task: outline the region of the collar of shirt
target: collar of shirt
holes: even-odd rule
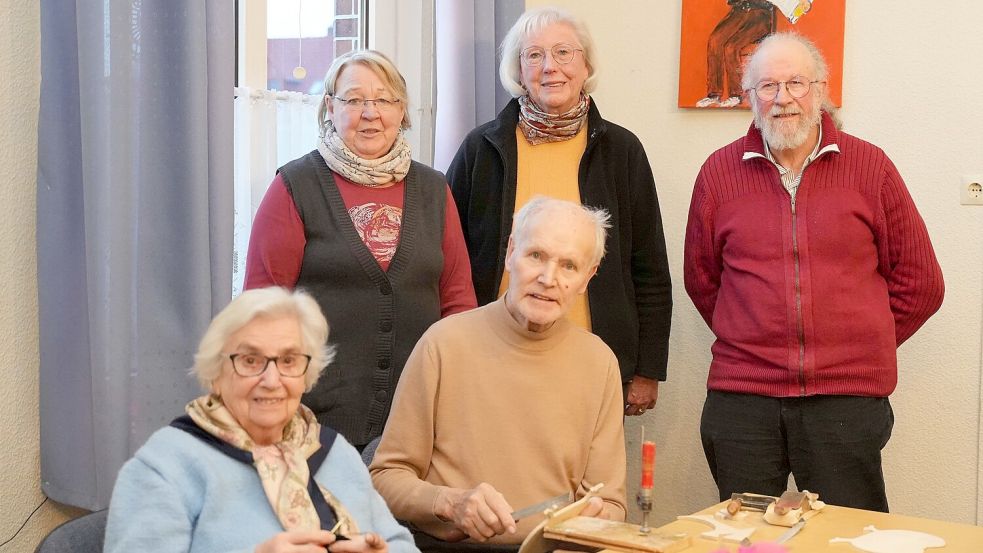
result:
[[[839,152],[839,147],[834,143],[819,149],[823,139],[823,134],[822,125],[819,125],[819,135],[815,146],[813,150],[806,159],[801,170],[798,175],[793,175],[791,171],[776,162],[770,151],[767,141],[763,141],[764,147],[764,155],[756,152],[746,151],[741,159],[746,160],[757,157],[762,157],[768,160],[779,170],[780,176],[783,186],[789,193],[794,201],[797,190],[806,167],[823,153],[830,151],[834,151]]]

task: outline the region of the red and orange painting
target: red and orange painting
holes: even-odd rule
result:
[[[838,107],[842,102],[843,39],[845,0],[682,0],[682,15],[678,106],[686,108],[719,109],[748,109],[747,99],[740,86],[741,68],[760,40],[772,32],[795,31],[810,38],[821,50],[829,66],[828,89],[831,101]]]

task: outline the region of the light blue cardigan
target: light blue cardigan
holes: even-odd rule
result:
[[[109,553],[157,552],[162,553],[252,553],[257,545],[283,530],[270,505],[254,467],[235,460],[183,430],[166,426],[154,434],[121,469],[113,491],[109,512],[104,552]],[[369,475],[358,452],[339,434],[315,478],[345,506],[362,532],[371,531],[379,534],[388,542],[391,553],[418,552],[410,533],[397,523],[382,499],[372,486]]]

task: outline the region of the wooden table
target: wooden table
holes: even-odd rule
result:
[[[946,541],[946,547],[927,549],[925,553],[983,553],[983,527],[921,518],[827,505],[823,510],[808,521],[799,533],[783,545],[792,553],[820,552],[855,553],[863,551],[848,543],[829,544],[831,538],[854,538],[862,535],[864,527],[872,525],[879,530],[897,529],[918,531],[939,536]],[[722,548],[735,553],[739,547],[737,543],[703,538],[699,534],[712,529],[709,525],[687,520],[677,520],[658,528],[663,535],[684,534],[693,536],[692,546],[682,550],[686,553],[709,553]],[[744,520],[729,522],[734,526],[740,527],[755,526],[756,530],[750,539],[752,543],[760,541],[773,541],[785,532],[787,528],[769,525],[762,520],[760,513],[750,512]],[[696,513],[711,515],[724,507],[723,502]]]

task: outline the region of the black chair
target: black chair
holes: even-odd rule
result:
[[[108,510],[102,510],[87,514],[75,519],[66,522],[53,529],[36,548],[35,553],[102,553]]]
[[[381,436],[378,436],[368,443],[361,452],[361,456],[364,463],[367,467],[371,464],[376,450],[378,446],[381,441]]]

